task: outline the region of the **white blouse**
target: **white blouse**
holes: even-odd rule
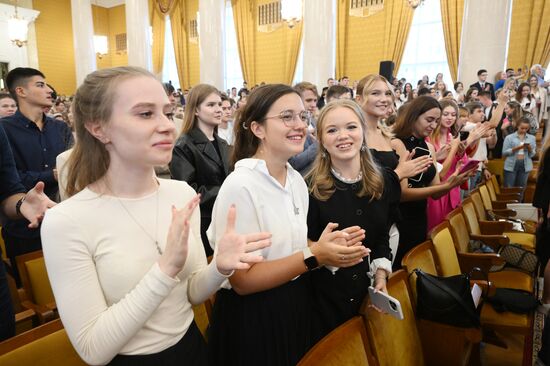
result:
[[[265,260],[273,260],[285,257],[302,250],[307,246],[307,213],[309,202],[307,187],[301,175],[287,163],[287,175],[284,187],[269,174],[265,161],[257,159],[244,159],[237,162],[234,171],[225,180],[221,187],[212,211],[212,222],[207,232],[210,244],[218,242],[225,230],[227,213],[233,203],[236,207],[236,231],[241,234],[260,232],[271,232],[271,246],[255,252],[263,256]]]
[[[81,357],[89,364],[105,364],[118,354],[137,355],[157,353],[177,343],[186,332],[194,317],[191,305],[201,303],[220,287],[226,277],[219,273],[214,263],[208,265],[200,236],[200,215],[198,207],[192,216],[187,259],[181,272],[174,279],[163,273],[158,266],[159,253],[154,242],[144,231],[153,237],[156,231],[159,247],[164,250],[171,217],[171,206],[182,207],[195,195],[195,191],[184,182],[159,179],[159,190],[142,198],[129,199],[97,194],[87,188],[47,211],[41,230],[44,255],[50,280],[62,321],[73,345]],[[158,229],[156,227],[158,207]]]

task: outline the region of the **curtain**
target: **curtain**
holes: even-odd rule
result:
[[[384,59],[379,61],[388,60],[392,60],[395,64],[395,72],[398,71],[404,51],[406,43],[412,22],[414,11],[408,4],[407,1],[402,0],[384,1],[385,24],[384,37]]]
[[[531,1],[513,1],[512,18],[510,33],[508,67],[523,67],[523,65],[530,66],[534,64],[540,64],[545,68],[550,61],[550,2],[546,0],[535,0]]]
[[[338,0],[337,7],[337,21],[336,56],[336,78],[341,78],[346,74],[345,69],[345,62],[346,60],[345,55],[346,51],[347,29],[348,25],[349,13],[348,15],[350,5],[349,0]]]
[[[283,80],[284,83],[291,85],[293,80],[296,69],[297,63],[299,56],[301,46],[303,29],[303,21],[299,21],[292,29],[288,27],[285,23],[283,24],[285,35],[285,44],[287,45],[284,69]]]
[[[463,15],[464,11],[464,0],[440,0],[441,12],[445,45],[449,68],[453,82],[457,81],[461,36]]]
[[[239,55],[243,77],[246,82],[247,80],[248,85],[256,85],[256,79],[255,50],[256,16],[256,0],[231,0],[234,19]]]
[[[185,4],[183,0],[179,0],[175,4],[170,15],[170,19],[173,39],[176,62],[178,73],[178,78],[182,89],[190,88],[189,54],[188,46],[187,17],[186,18]]]

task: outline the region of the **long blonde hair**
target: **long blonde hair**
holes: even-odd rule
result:
[[[358,83],[356,91],[356,98],[361,107],[368,101],[368,95],[373,88],[376,82],[380,81],[384,82],[387,86],[393,97],[395,98],[392,85],[388,81],[385,77],[377,74],[369,74],[361,79]],[[392,139],[393,135],[390,129],[381,122],[380,118],[378,122],[378,127],[381,131],[382,135],[388,139]]]
[[[356,102],[349,100],[342,99],[331,102],[322,109],[317,122],[317,137],[319,141],[319,148],[312,169],[305,179],[309,181],[309,189],[311,194],[318,200],[325,201],[331,197],[335,190],[335,179],[331,173],[331,157],[323,146],[324,134],[323,128],[327,118],[328,113],[338,108],[346,108],[350,110],[358,117],[361,127],[364,131],[363,136],[365,136],[366,126],[366,119],[360,106]],[[363,141],[363,146],[360,153],[360,164],[362,175],[362,189],[357,193],[358,197],[370,196],[371,200],[378,199],[382,196],[384,180],[381,170],[374,161],[368,148],[366,148],[366,141]]]
[[[144,69],[137,67],[125,66],[94,71],[87,76],[81,86],[77,89],[72,106],[74,122],[74,126],[76,133],[76,143],[71,153],[67,164],[68,174],[66,190],[69,197],[79,192],[87,186],[103,177],[107,171],[110,163],[109,155],[104,145],[86,129],[86,125],[95,123],[107,124],[111,117],[115,98],[115,88],[120,82],[134,77],[149,77],[156,79],[153,74]]]
[[[455,121],[451,127],[450,127],[448,132],[452,133],[454,124],[455,125],[458,120],[459,116],[459,109],[457,104],[452,100],[443,99],[439,101],[442,113],[444,109],[448,107],[452,107],[455,111],[456,115]],[[440,145],[440,141],[441,135],[440,137],[441,127],[441,118],[436,127],[432,132],[430,136],[430,140],[438,149]]]

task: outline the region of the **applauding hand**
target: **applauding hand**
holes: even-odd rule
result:
[[[26,219],[30,221],[29,228],[37,228],[42,220],[47,209],[53,207],[56,203],[49,199],[49,198],[44,192],[44,182],[38,182],[33,189],[32,189],[27,193],[23,202],[20,208],[21,213]]]

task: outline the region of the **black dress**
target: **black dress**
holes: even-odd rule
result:
[[[401,269],[401,262],[403,257],[406,253],[417,245],[426,240],[427,234],[427,198],[415,201],[401,202],[399,206],[402,219],[397,225],[400,235],[400,239],[396,257],[393,264],[393,270]],[[408,179],[408,188],[419,188],[428,187],[437,173],[436,168],[432,163],[427,171],[416,176]],[[417,157],[429,154],[429,149],[424,139],[419,139],[412,136],[406,139],[401,139],[408,151],[416,150],[414,157]]]
[[[310,201],[308,215],[308,238],[316,242],[329,222],[339,223],[339,229],[357,225],[366,230],[363,244],[371,250],[371,259],[384,257],[390,260],[391,254],[389,243],[389,230],[393,222],[390,215],[392,203],[399,202],[400,194],[400,187],[398,178],[392,170],[383,169],[384,179],[384,192],[380,199],[371,201],[371,197],[358,197],[357,193],[361,190],[361,182],[350,184],[344,183],[336,179],[336,189],[332,196],[326,201],[321,201],[310,195]],[[338,326],[358,314],[359,308],[368,291],[371,281],[367,274],[370,270],[368,261],[365,257],[365,261],[349,268],[341,268],[333,274],[331,270],[323,267],[311,272],[313,312],[312,326],[313,332],[313,340],[317,341]]]
[[[542,160],[542,170],[539,171],[539,175],[537,180],[535,193],[533,199],[533,206],[541,209],[543,213],[543,223],[537,228],[537,240],[536,251],[541,263],[541,268],[543,271],[550,256],[550,230],[548,217],[548,210],[550,202],[550,149],[547,149]]]
[[[200,129],[196,127],[186,134],[181,135],[176,142],[174,147],[172,160],[169,165],[171,175],[173,179],[181,180],[187,182],[196,192],[201,194],[200,210],[201,218],[201,236],[205,250],[207,256],[213,255],[213,251],[207,238],[206,233],[211,221],[212,209],[220,187],[229,172],[229,146],[226,141],[214,134],[214,141],[210,141]]]

